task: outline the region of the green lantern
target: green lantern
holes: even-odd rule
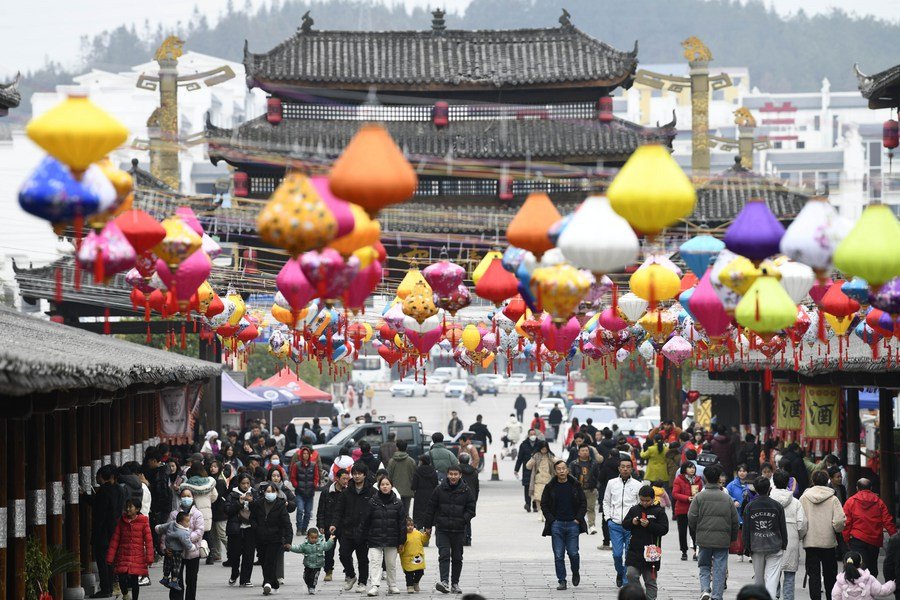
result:
[[[854,276],[865,280],[873,289],[879,287],[891,279],[900,275],[900,224],[889,207],[881,204],[870,204],[864,211],[852,230],[836,248],[833,261],[836,268],[849,277]]]
[[[764,268],[763,276],[759,276],[738,304],[735,310],[735,319],[742,326],[753,331],[763,337],[769,336],[793,325],[797,318],[798,308],[776,277],[769,275]]]

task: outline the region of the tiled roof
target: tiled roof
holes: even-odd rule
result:
[[[870,76],[866,75],[859,70],[858,65],[854,65],[858,81],[858,87],[863,97],[869,101],[869,108],[873,109],[886,108],[900,108],[900,64]]]
[[[529,119],[525,120],[469,121],[455,121],[441,130],[429,122],[410,122],[396,121],[383,123],[399,146],[410,156],[467,159],[526,160],[552,160],[558,162],[573,162],[605,160],[624,161],[643,143],[662,143],[670,146],[675,133],[674,127],[647,128],[619,119],[609,123],[583,119],[561,120]],[[207,123],[206,133],[209,143],[209,154],[214,163],[224,159],[232,163],[253,162],[246,157],[254,155],[277,154],[298,158],[321,156],[337,157],[360,127],[360,121],[286,119],[274,126],[263,116],[244,123],[234,130],[222,129]]]
[[[790,220],[798,214],[808,199],[806,195],[790,191],[779,181],[765,177],[742,167],[737,163],[729,169],[711,178],[697,189],[697,201],[694,212],[688,220],[695,223],[709,226],[722,225],[734,219],[748,200],[758,198],[765,200],[772,212],[782,221]]]
[[[21,96],[18,90],[18,83],[21,75],[17,74],[15,79],[12,82],[4,84],[0,84],[0,109],[6,109],[18,107],[21,100]]]
[[[321,87],[338,87],[366,89],[372,84],[384,89],[426,88],[430,89],[524,87],[580,84],[612,87],[629,84],[637,65],[637,43],[632,51],[620,51],[585,34],[572,25],[557,28],[477,31],[448,30],[368,32],[354,31],[300,31],[265,54],[249,53],[245,42],[244,62],[249,86],[255,86],[269,81]]]

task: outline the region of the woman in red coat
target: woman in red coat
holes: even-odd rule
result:
[[[139,592],[139,577],[148,576],[149,572],[148,568],[154,559],[154,547],[148,518],[140,513],[140,509],[132,499],[125,500],[125,510],[115,529],[109,545],[106,561],[114,567],[114,571],[119,577],[119,581],[124,595],[129,594],[126,590],[130,587],[132,600],[138,600]]]
[[[680,548],[682,553],[681,560],[687,560],[688,515],[690,504],[703,487],[702,479],[696,475],[696,466],[690,460],[681,464],[679,475],[674,480],[672,495],[675,501],[674,512],[678,527]],[[697,561],[697,551],[695,543],[693,549],[693,559]]]

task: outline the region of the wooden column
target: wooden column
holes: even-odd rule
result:
[[[9,506],[11,507],[8,531],[9,554],[7,564],[12,577],[10,582],[8,596],[14,600],[25,598],[25,572],[26,514],[26,467],[22,455],[22,450],[25,446],[25,430],[27,421],[13,421],[8,423],[7,436],[7,465]]]
[[[8,534],[9,514],[7,461],[7,422],[6,418],[0,418],[0,472],[2,476],[0,480],[0,600],[7,600],[7,578],[9,572],[7,568],[8,552]]]
[[[97,472],[103,464],[108,464],[104,457],[108,452],[109,436],[107,428],[104,434],[104,409],[109,405],[95,405],[80,408],[78,414],[79,426],[91,435],[79,437],[79,451],[78,458],[81,471],[79,485],[82,491],[87,494],[93,493]],[[90,541],[93,522],[91,506],[83,502],[80,507],[81,523],[82,584],[87,594],[97,589],[98,579],[92,565],[94,561],[93,550]]]
[[[109,421],[112,461],[117,467],[123,465],[122,454],[122,402],[118,400],[113,402],[109,405],[110,417]]]
[[[847,388],[846,393],[846,415],[845,419],[846,429],[846,445],[847,451],[846,468],[848,481],[847,490],[848,497],[856,492],[856,485],[859,478],[860,466],[860,445],[859,388]]]
[[[760,435],[760,420],[759,415],[760,395],[758,392],[762,387],[752,383],[747,384],[748,416],[751,432],[756,435]]]
[[[144,433],[143,438],[148,441],[149,444],[154,445],[154,439],[156,435],[156,429],[155,425],[156,419],[156,415],[155,411],[156,405],[156,394],[147,394],[143,396],[144,402],[143,404],[145,417],[144,420]]]
[[[682,385],[681,368],[667,359],[663,359],[663,368],[659,375],[660,383],[660,398],[661,416],[662,420],[672,420],[679,424],[682,419]]]
[[[145,395],[141,394],[135,396],[133,400],[133,444],[132,442],[134,460],[139,463],[143,464],[144,444],[146,440],[144,436],[144,421],[145,417],[144,404]]]
[[[894,453],[893,434],[893,403],[895,391],[889,389],[879,388],[879,420],[880,480],[880,495],[885,501],[892,514],[896,514],[896,497],[894,491]]]
[[[736,384],[737,388],[740,412],[740,420],[742,435],[750,431],[750,410],[749,406],[750,402],[750,385],[744,382],[740,382]]]
[[[118,414],[114,404],[103,404],[101,414],[101,422],[104,450],[103,464],[111,463],[117,466],[121,464],[120,439],[118,428]]]
[[[82,537],[89,541],[90,529],[82,530],[81,525],[79,499],[79,464],[87,464],[87,469],[90,473],[90,417],[90,407],[72,408],[64,413],[64,451],[63,462],[65,485],[65,529],[66,547],[69,552],[73,553],[79,562],[87,557],[81,553]],[[65,598],[84,597],[80,569],[68,574]],[[87,463],[81,463],[84,448],[88,451],[84,459]],[[87,414],[87,418],[79,416]]]
[[[56,411],[46,416],[47,426],[47,454],[46,459],[47,479],[47,497],[48,545],[62,547],[64,538],[63,531],[64,496],[63,477],[63,432],[62,428],[64,415],[63,411]],[[61,598],[65,589],[65,574],[59,574],[51,580],[51,594],[56,598]]]
[[[119,405],[119,418],[117,426],[120,432],[120,437],[118,449],[122,452],[121,464],[134,460],[133,453],[133,435],[134,431],[133,414],[134,395],[128,395],[122,400],[114,401],[114,405]]]
[[[29,419],[27,427],[27,441],[28,452],[25,458],[27,462],[27,489],[28,513],[31,536],[38,539],[43,550],[47,550],[47,497],[46,490],[47,486],[46,467],[46,414],[36,413]]]
[[[769,426],[772,424],[772,415],[774,399],[773,390],[765,391],[762,384],[759,387],[760,391],[759,418],[760,432],[768,431]]]

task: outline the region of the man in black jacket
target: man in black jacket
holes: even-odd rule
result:
[[[375,474],[381,466],[379,459],[372,453],[370,443],[364,439],[359,442],[359,447],[361,454],[359,459],[355,462],[364,464],[367,468],[367,474],[374,478]],[[369,481],[374,482],[373,478]]]
[[[368,503],[377,491],[367,480],[369,470],[363,462],[359,461],[351,469],[352,483],[338,497],[329,529],[330,533],[337,536],[340,548],[339,557],[345,571],[345,580],[344,591],[350,591],[357,583],[357,591],[363,594],[368,578],[368,548],[361,530],[362,519],[368,510]],[[353,563],[354,552],[358,562],[358,580]]]
[[[586,502],[588,533],[592,535],[596,534],[595,519],[598,495],[597,490],[601,477],[600,463],[593,459],[591,452],[592,447],[585,444],[578,447],[577,457],[568,464],[569,471],[580,485],[585,495]]]
[[[173,494],[169,479],[168,469],[161,461],[161,457],[158,448],[151,447],[146,450],[144,472],[151,495],[151,505],[149,517],[154,544],[154,548],[159,548],[159,537],[154,527],[167,521],[173,505]]]
[[[107,564],[105,560],[110,542],[117,524],[122,516],[125,499],[125,494],[122,488],[117,484],[116,469],[113,465],[104,465],[97,471],[97,480],[100,484],[95,493],[82,496],[85,502],[92,506],[92,521],[91,542],[94,555],[97,559],[100,589],[91,598],[106,598],[112,596],[113,576],[112,565]]]
[[[459,466],[462,480],[473,494],[475,499],[477,511],[477,503],[480,491],[479,477],[477,469],[470,464],[471,456],[467,453],[461,453],[459,457]],[[466,527],[465,546],[471,546],[472,540],[472,534],[471,523],[468,523]]]
[[[436,526],[436,542],[439,552],[439,563],[440,581],[436,583],[435,589],[442,593],[462,593],[458,585],[462,568],[466,526],[476,514],[475,495],[461,479],[461,474],[458,464],[448,467],[446,480],[434,489],[424,521],[426,530]]]
[[[334,521],[334,514],[342,492],[347,488],[351,479],[350,473],[345,469],[339,469],[336,474],[335,481],[327,488],[320,492],[319,500],[316,518],[316,523],[322,532],[326,542],[332,535],[329,527]],[[331,581],[334,567],[334,557],[337,544],[337,539],[334,546],[325,552],[325,563],[324,567],[325,575],[324,581]]]
[[[524,412],[527,407],[527,402],[524,396],[520,392],[515,400],[514,407],[516,413],[516,417],[519,422],[523,422],[524,418]]]
[[[573,586],[578,586],[580,582],[580,561],[578,536],[588,529],[585,521],[586,507],[586,500],[582,486],[577,480],[569,475],[569,470],[564,460],[557,460],[554,465],[555,477],[545,486],[541,499],[541,508],[545,521],[542,536],[551,536],[558,585],[557,590],[567,590],[567,579],[565,565],[565,553],[569,556]]]
[[[522,483],[524,490],[525,509],[528,513],[532,511],[532,500],[530,496],[530,484],[531,470],[525,467],[535,450],[535,445],[537,442],[536,430],[529,428],[527,438],[520,444],[517,455],[517,459],[514,470],[517,477],[521,468],[522,472]]]
[[[482,421],[483,417],[480,414],[476,416],[476,422],[470,425],[469,430],[473,433],[472,438],[481,441],[482,445],[482,452],[487,454],[488,446],[488,442],[492,443],[492,436],[487,426]]]
[[[638,584],[643,577],[647,600],[657,600],[657,576],[661,561],[656,550],[661,548],[663,536],[668,533],[669,525],[665,510],[659,504],[654,504],[655,494],[652,486],[646,485],[639,490],[639,504],[631,507],[622,520],[622,527],[632,532],[625,560],[628,584]]]
[[[775,598],[781,574],[783,558],[788,542],[785,513],[781,503],[769,497],[770,485],[768,478],[761,477],[755,480],[754,485],[757,497],[746,505],[743,512],[743,531],[744,553],[753,558],[754,574],[754,583],[760,586],[764,585],[771,596]]]

